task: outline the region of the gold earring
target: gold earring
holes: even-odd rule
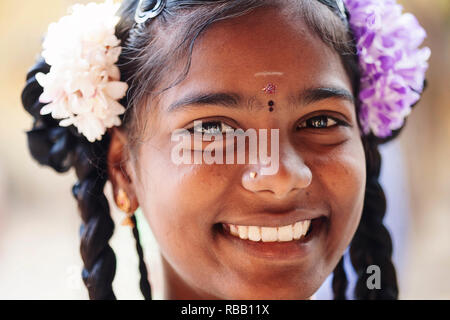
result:
[[[134,223],[132,219],[132,218],[134,214],[131,210],[131,202],[128,196],[124,190],[123,189],[119,189],[117,196],[116,201],[120,210],[124,212],[127,216],[122,220],[121,225],[134,227]]]
[[[250,178],[255,179],[257,175],[257,172],[250,172],[249,176],[250,174]]]

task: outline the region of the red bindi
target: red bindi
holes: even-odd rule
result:
[[[274,94],[276,90],[276,85],[272,83],[268,83],[265,88],[264,88],[261,90],[268,94]]]

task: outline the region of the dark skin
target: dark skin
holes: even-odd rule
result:
[[[159,244],[163,263],[164,299],[309,299],[333,270],[356,231],[362,212],[366,177],[364,152],[357,123],[354,103],[348,97],[353,90],[338,54],[312,34],[301,19],[286,18],[279,10],[259,9],[248,15],[217,23],[208,28],[196,42],[188,75],[182,82],[162,94],[148,117],[150,128],[137,152],[137,162],[126,150],[127,136],[121,129],[113,128],[109,157],[109,172],[115,195],[121,187],[130,197],[133,211],[140,206]],[[249,172],[257,172],[262,164],[183,164],[178,166],[171,161],[171,151],[176,143],[170,141],[173,130],[193,127],[193,120],[221,121],[234,128],[279,129],[279,169],[276,174],[249,178]],[[284,250],[283,243],[261,254],[241,244],[238,238],[232,241],[217,230],[221,222],[242,225],[277,226],[308,217],[323,221],[313,238],[299,250]],[[186,96],[196,92],[231,93],[241,96],[241,100],[233,107],[216,104],[192,104],[170,112],[169,106]],[[314,95],[314,88],[334,88],[336,92],[349,94]],[[341,121],[339,125],[328,117],[328,122],[305,121],[318,116],[328,116]],[[269,95],[261,90],[269,83],[276,83],[276,93]]]

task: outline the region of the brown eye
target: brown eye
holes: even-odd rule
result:
[[[318,116],[310,118],[304,121],[297,126],[297,130],[304,128],[310,128],[317,129],[334,127],[334,126],[343,124],[342,121],[336,119],[332,117],[324,115],[320,115],[322,116]]]

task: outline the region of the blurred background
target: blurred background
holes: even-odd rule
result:
[[[75,180],[73,172],[59,176],[48,168],[41,167],[32,160],[28,151],[25,132],[31,127],[32,119],[23,109],[20,98],[27,70],[34,62],[41,49],[41,41],[49,23],[57,21],[73,3],[86,1],[58,0],[29,0],[18,3],[13,0],[0,0],[0,89],[0,220],[0,299],[88,299],[87,293],[81,280],[82,263],[79,254],[79,231],[80,219],[70,190]],[[427,76],[429,86],[421,101],[409,118],[406,128],[397,140],[383,147],[382,183],[387,194],[388,206],[386,221],[393,234],[394,248],[394,259],[397,264],[401,299],[450,299],[450,166],[450,91],[448,87],[450,79],[450,0],[400,0],[406,10],[415,14],[428,33],[426,44],[433,51]],[[130,228],[120,226],[121,215],[113,204],[112,214],[117,226],[111,244],[117,254],[118,264],[114,287],[118,299],[141,299],[138,284],[138,261]],[[160,265],[156,244],[146,224],[138,225],[143,233],[143,241],[155,298],[161,298]],[[326,298],[329,293],[329,280],[319,292],[318,298]]]

